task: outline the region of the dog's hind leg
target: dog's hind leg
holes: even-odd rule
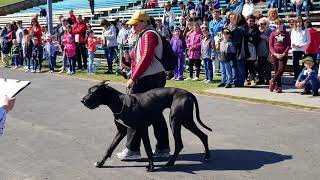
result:
[[[141,129],[138,130],[143,132],[141,132],[142,136],[142,140],[145,148],[146,153],[148,157],[149,162],[148,166],[146,166],[147,171],[150,172],[154,170],[154,167],[153,154],[151,146],[149,137],[148,132],[148,127]]]
[[[166,165],[168,167],[174,165],[175,162],[177,157],[182,149],[183,149],[183,144],[181,136],[181,124],[177,123],[177,120],[174,118],[172,118],[170,122],[171,130],[172,128],[173,135],[175,142],[175,148],[174,153],[169,161]]]
[[[187,129],[189,130],[194,134],[199,137],[199,138],[202,142],[205,148],[205,155],[204,160],[207,161],[208,161],[210,157],[210,153],[208,145],[208,136],[199,129],[196,125],[193,119],[193,118],[185,121],[184,120],[183,126]]]
[[[116,123],[118,130],[118,131],[110,146],[109,147],[104,156],[101,160],[95,163],[95,166],[99,168],[101,168],[104,164],[107,159],[107,158],[111,157],[112,154],[114,150],[125,136],[126,136],[126,129],[128,129],[124,126]]]

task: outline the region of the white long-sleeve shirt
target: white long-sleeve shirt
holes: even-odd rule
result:
[[[6,115],[7,112],[6,111],[4,107],[0,107],[0,137],[2,135],[5,127]]]
[[[291,43],[292,51],[302,51],[304,52],[308,43],[310,42],[310,39],[309,34],[307,29],[303,30],[300,28],[296,29],[298,30],[294,30],[294,28],[291,32]],[[297,48],[299,47],[295,47],[292,45],[298,45],[303,47]]]
[[[244,4],[243,7],[242,14],[246,19],[249,15],[253,15],[254,13],[254,11],[255,7],[253,3],[249,3],[251,4]]]

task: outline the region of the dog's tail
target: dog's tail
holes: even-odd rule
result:
[[[207,126],[202,122],[200,118],[199,107],[198,102],[195,96],[192,94],[193,99],[194,101],[196,112],[196,116],[197,120],[201,126],[202,126],[210,131],[212,131],[212,129]]]

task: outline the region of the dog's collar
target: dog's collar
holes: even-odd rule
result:
[[[118,115],[122,114],[122,113],[124,109],[125,103],[124,104],[125,99],[123,97],[122,107],[121,111],[118,113],[113,112],[114,115]]]

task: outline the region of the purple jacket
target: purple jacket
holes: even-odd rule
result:
[[[200,59],[201,57],[201,43],[203,36],[201,31],[199,32],[193,32],[190,34],[189,35],[187,39],[187,48],[189,49],[187,53],[190,60],[191,59]]]
[[[186,44],[184,39],[183,37],[179,38],[175,36],[173,36],[170,42],[170,43],[172,46],[172,48],[175,54],[178,55],[182,54],[185,48],[186,48]]]

